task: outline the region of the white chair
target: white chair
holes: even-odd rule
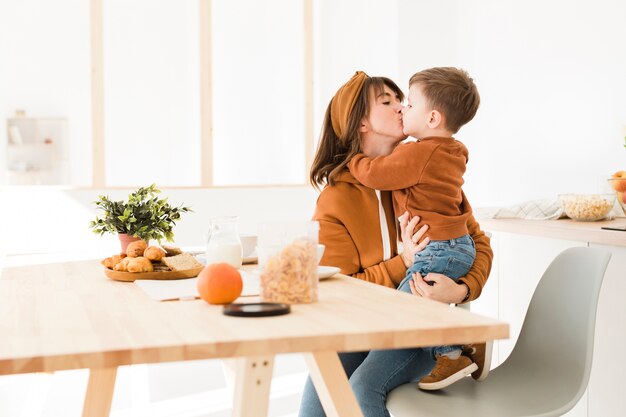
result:
[[[469,416],[492,417],[521,416],[560,416],[575,406],[585,391],[591,370],[596,312],[599,294],[605,271],[611,255],[608,251],[586,247],[569,248],[557,256],[546,270],[534,293],[517,342],[509,358],[499,367],[491,371],[488,378],[480,383],[468,377],[441,391],[420,391],[415,383],[402,385],[390,393],[387,403],[388,408],[394,417],[441,416]]]

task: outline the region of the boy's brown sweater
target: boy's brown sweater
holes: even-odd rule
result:
[[[325,187],[318,199],[313,219],[320,222],[319,241],[327,246],[320,264],[340,267],[342,273],[367,281],[394,288],[399,284],[406,274],[406,268],[400,256],[396,254],[396,231],[390,196],[388,192],[380,192],[386,218],[387,230],[390,238],[392,257],[387,260],[383,260],[383,247],[379,216],[379,201],[374,190],[360,184],[347,170],[340,174],[335,185]],[[476,299],[481,293],[489,275],[493,257],[489,237],[483,233],[475,219],[470,214],[467,226],[476,246],[476,258],[470,270],[466,276],[459,279],[459,283],[465,283],[470,289],[469,301]]]
[[[428,234],[431,240],[446,240],[460,237],[468,233],[467,223],[472,212],[471,208],[461,189],[468,156],[468,151],[462,143],[452,138],[438,137],[428,137],[415,142],[398,145],[391,154],[374,158],[359,154],[350,161],[349,168],[354,177],[366,186],[381,190],[392,190],[396,217],[407,211],[413,216],[419,215],[422,223],[430,226]]]

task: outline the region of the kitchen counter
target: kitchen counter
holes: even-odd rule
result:
[[[620,217],[613,220],[590,222],[579,222],[568,219],[552,220],[538,220],[516,219],[512,218],[508,219],[488,219],[490,218],[478,219],[482,230],[496,232],[503,232],[535,236],[540,237],[586,242],[603,245],[626,247],[626,231],[614,231],[601,229],[603,226],[614,227],[626,226],[626,218]]]

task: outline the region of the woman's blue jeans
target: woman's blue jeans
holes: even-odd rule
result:
[[[429,374],[435,364],[432,348],[413,348],[411,349],[381,350],[366,352],[359,352],[339,353],[339,358],[345,371],[364,417],[390,417],[386,404],[387,395],[393,389],[405,383],[416,381]],[[309,376],[306,383],[299,412],[299,417],[326,417],[312,382]]]

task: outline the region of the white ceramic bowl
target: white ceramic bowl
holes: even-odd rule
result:
[[[319,264],[323,255],[325,249],[325,245],[321,244],[317,244],[316,252],[317,256],[317,263]]]

